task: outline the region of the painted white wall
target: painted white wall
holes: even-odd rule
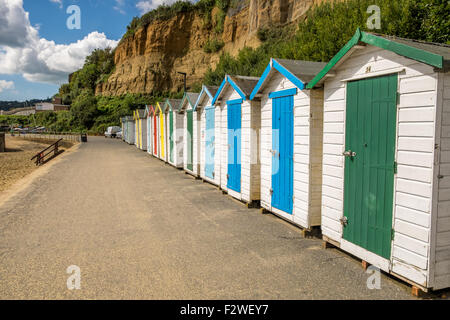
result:
[[[174,114],[175,128],[176,129],[175,136],[175,147],[176,145],[175,159],[174,157],[176,167],[181,168],[184,166],[184,115],[180,113],[175,112]]]
[[[150,154],[152,154],[152,125],[151,118],[149,115],[146,120],[147,124],[147,152]]]
[[[387,271],[391,271],[425,287],[429,277],[428,271],[430,251],[433,166],[435,135],[437,75],[432,67],[373,46],[369,45],[365,48],[354,51],[348,59],[335,69],[336,75],[324,83],[324,121],[322,211],[322,234],[339,243],[343,249]],[[344,166],[345,131],[346,83],[341,80],[377,72],[397,70],[404,67],[405,71],[399,73],[399,100],[397,120],[397,144],[396,157],[398,164],[398,172],[395,176],[393,226],[395,233],[390,262],[342,239],[342,227],[339,220],[343,216]]]
[[[435,245],[436,246],[434,271],[435,269],[433,288],[438,289],[445,288],[450,286],[450,72],[440,75],[439,79],[443,84],[438,85],[439,94],[442,101],[442,111],[440,121],[440,139],[439,148],[440,152],[438,159],[436,159],[439,163],[439,172],[435,175],[443,177],[437,179],[438,189],[436,200],[437,200],[437,215]]]
[[[183,123],[184,128],[183,133],[183,150],[186,150],[183,153],[183,166],[184,170],[196,176],[199,175],[198,150],[199,150],[198,141],[198,126],[197,113],[193,111],[193,135],[192,139],[193,143],[193,169],[192,171],[187,168],[187,159],[188,155],[187,148],[187,137],[188,133],[187,122],[187,110],[192,110],[192,106],[187,102],[187,106],[183,113]]]
[[[215,107],[215,118],[214,129],[215,143],[214,166],[214,179],[209,178],[205,174],[206,152],[206,147],[205,143],[206,139],[206,113],[205,108],[210,107],[212,102],[208,95],[199,103],[198,107],[197,112],[199,116],[199,149],[200,175],[203,179],[212,183],[216,185],[220,185],[220,121],[220,109]]]

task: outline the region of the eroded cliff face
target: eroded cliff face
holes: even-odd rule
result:
[[[183,84],[182,77],[176,72],[186,72],[188,76],[187,80],[188,86],[201,81],[208,68],[214,68],[218,61],[221,53],[225,51],[233,55],[245,46],[256,47],[260,45],[257,35],[258,28],[279,25],[285,25],[294,23],[304,16],[309,7],[320,0],[242,0],[237,7],[229,10],[224,23],[224,32],[219,36],[215,35],[211,28],[205,28],[203,18],[195,12],[182,13],[169,20],[161,21],[156,21],[144,28],[139,29],[133,36],[123,40],[116,49],[115,56],[116,69],[106,83],[97,86],[96,94],[109,95],[119,95],[127,93],[145,93],[171,91],[176,91],[182,88]],[[205,53],[203,47],[209,39],[217,38],[223,41],[225,45],[221,51],[211,54]],[[214,19],[218,9],[214,9],[211,15]]]

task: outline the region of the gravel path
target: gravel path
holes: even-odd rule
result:
[[[66,155],[25,189],[0,206],[0,299],[263,299],[410,299],[409,287],[382,274],[381,290],[369,290],[366,285],[367,278],[358,261],[336,249],[323,250],[319,239],[302,239],[298,229],[271,215],[262,215],[259,210],[250,209],[224,195],[214,187],[196,180],[185,174],[118,140],[91,137],[89,142],[80,146],[79,150]],[[81,290],[68,290],[66,268],[75,264],[81,268]]]

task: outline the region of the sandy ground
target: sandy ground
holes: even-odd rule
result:
[[[31,173],[37,168],[34,162],[30,160],[34,155],[55,141],[49,140],[41,141],[37,140],[33,141],[27,140],[16,136],[12,137],[10,135],[6,135],[6,152],[0,154],[0,193],[6,190],[19,180]],[[60,150],[66,150],[72,146],[72,143],[65,142]]]
[[[250,209],[224,195],[217,188],[197,180],[141,151],[118,140],[90,137],[88,144],[80,144],[75,152],[70,151],[21,191],[0,205],[0,299],[411,299],[410,286],[381,274],[381,289],[370,290],[367,286],[368,275],[363,270],[359,261],[336,249],[322,249],[320,239],[303,239],[298,229],[271,215],[262,215],[258,209]],[[81,290],[67,289],[67,267],[77,265],[81,271]]]

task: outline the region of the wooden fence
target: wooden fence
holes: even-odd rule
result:
[[[67,133],[18,133],[14,133],[14,135],[19,136],[22,138],[29,139],[40,139],[53,140],[57,140],[61,139],[67,141],[77,142],[81,142],[81,134]]]

